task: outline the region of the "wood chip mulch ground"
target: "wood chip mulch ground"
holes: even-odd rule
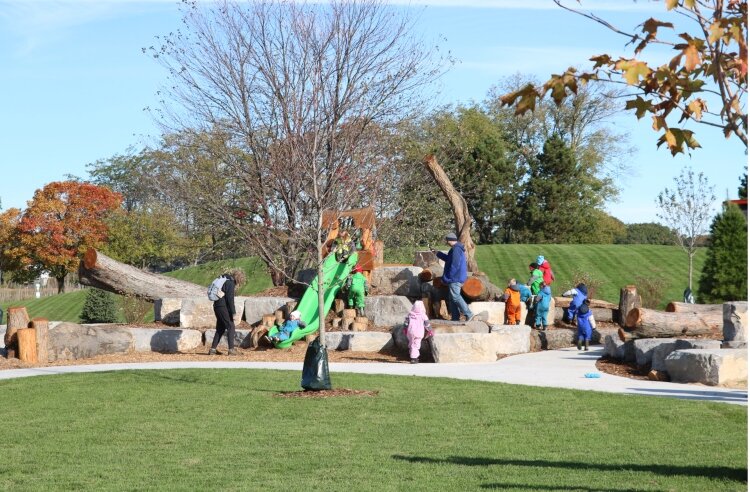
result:
[[[341,388],[336,389],[315,391],[303,391],[283,392],[273,395],[277,397],[290,398],[321,398],[344,397],[363,396],[367,397],[378,396],[378,391],[357,390]]]
[[[599,371],[609,374],[624,377],[628,377],[633,379],[648,380],[648,368],[639,368],[635,362],[625,362],[609,358],[607,355],[596,361],[596,366]]]

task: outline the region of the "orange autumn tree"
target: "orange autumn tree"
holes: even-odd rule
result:
[[[16,271],[19,267],[20,247],[18,235],[18,226],[21,216],[21,210],[17,208],[10,208],[0,214],[0,282],[7,280],[7,273]]]
[[[21,262],[27,269],[38,272],[45,269],[58,281],[58,292],[64,292],[64,280],[68,273],[76,269],[79,263],[79,253],[83,253],[89,247],[99,247],[107,238],[107,229],[104,220],[109,213],[119,207],[121,202],[121,195],[104,187],[73,181],[48,183],[44,188],[37,190],[18,224],[19,237],[23,255]]]

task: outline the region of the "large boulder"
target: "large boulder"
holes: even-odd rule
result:
[[[430,323],[435,334],[452,333],[489,333],[490,331],[488,324],[482,321],[459,321],[437,320],[431,320]]]
[[[348,339],[348,350],[355,352],[379,352],[382,350],[386,350],[392,347],[394,342],[390,333],[384,332],[350,332]]]
[[[503,355],[526,353],[530,351],[531,347],[531,338],[530,340],[531,327],[524,325],[491,325],[491,333],[499,335],[499,339],[496,346],[496,354]]]
[[[643,339],[638,339],[634,340],[635,353],[637,366],[645,366],[651,364],[654,350],[661,345],[667,345],[663,350],[668,351],[673,350],[676,339],[672,338],[645,338]]]
[[[735,301],[731,302],[727,302],[723,304],[723,334],[725,342],[747,342],[748,338],[747,334],[748,314],[746,301]]]
[[[251,330],[235,330],[235,334],[234,343],[235,347],[249,348],[251,344]],[[214,329],[208,329],[203,334],[203,342],[205,346],[211,346],[216,330]],[[227,333],[225,332],[222,336],[218,345],[218,348],[228,348]]]
[[[175,326],[179,326],[180,322],[180,311],[182,302],[182,298],[164,298],[155,300],[154,305],[154,322],[161,322],[167,325]]]
[[[610,358],[627,362],[631,362],[636,360],[634,341],[623,342],[617,334],[606,334],[604,341],[605,352]]]
[[[403,326],[394,326],[391,330],[391,335],[394,347],[403,352],[408,352],[408,339],[404,331]],[[431,354],[431,348],[429,338],[423,338],[420,347],[420,354]]]
[[[418,276],[422,271],[422,267],[412,266],[382,266],[376,268],[371,272],[370,283],[373,288],[373,292],[379,295],[394,295],[418,298],[422,296],[421,283]]]
[[[436,363],[463,362],[495,362],[498,358],[498,350],[500,343],[501,335],[497,333],[452,333],[448,334],[437,334],[429,339],[432,355]]]
[[[674,382],[695,382],[715,386],[731,386],[747,384],[747,350],[741,349],[688,349],[674,351],[666,358],[665,362],[670,379]]]
[[[655,347],[652,353],[651,366],[651,370],[662,371],[667,371],[665,360],[667,356],[676,350],[697,349],[717,349],[721,348],[721,342],[717,340],[701,339],[679,339],[672,343],[664,343]]]
[[[65,360],[75,360],[89,358],[102,355],[119,354],[130,352],[134,349],[134,337],[127,328],[116,326],[85,326],[73,323],[61,323],[48,331],[48,360],[51,362]]]
[[[369,296],[365,298],[365,314],[372,322],[374,326],[385,327],[392,327],[398,325],[402,325],[413,304],[406,297],[393,295],[379,296]]]
[[[488,312],[488,318],[487,323],[491,325],[503,325],[505,322],[505,302],[489,301],[478,301],[467,304],[473,314],[478,314],[484,312]]]
[[[288,302],[293,302],[295,299],[288,297],[246,297],[244,304],[244,311],[245,321],[249,324],[253,325],[261,321],[263,315],[267,315],[274,314],[276,310],[280,309],[284,311],[285,316],[289,316],[285,309]]]
[[[216,326],[216,317],[213,310],[213,302],[206,297],[183,298],[179,314],[181,328],[207,328]],[[238,324],[243,318],[247,297],[242,297],[236,296],[234,301],[235,307],[234,323]]]
[[[139,352],[182,353],[194,350],[202,345],[202,334],[199,330],[183,329],[128,328],[134,339],[134,351]]]

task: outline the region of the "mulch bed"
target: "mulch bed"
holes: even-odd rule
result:
[[[282,392],[273,396],[287,398],[321,398],[344,397],[359,397],[363,396],[370,397],[378,395],[378,391],[358,390],[340,388],[336,389],[315,391],[304,391]]]
[[[625,362],[605,356],[596,361],[596,368],[601,372],[618,376],[642,380],[648,380],[648,368],[639,368],[635,362]]]

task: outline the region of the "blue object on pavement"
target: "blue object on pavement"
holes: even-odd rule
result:
[[[587,378],[600,378],[601,376],[601,374],[599,373],[586,373],[585,376]]]

